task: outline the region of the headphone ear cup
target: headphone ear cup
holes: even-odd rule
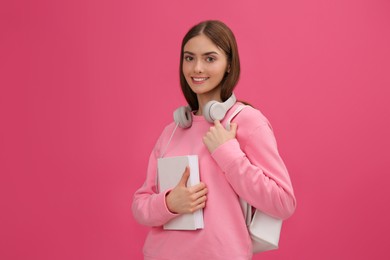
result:
[[[224,104],[216,101],[211,101],[207,103],[204,108],[204,116],[207,121],[211,123],[212,123],[216,120],[221,120],[225,117],[227,110]]]
[[[213,117],[213,120],[222,120],[225,116],[228,110],[226,108],[224,104],[225,103],[221,103],[217,102],[217,103],[213,105],[210,109],[210,114],[212,119]]]
[[[215,119],[213,118],[212,114],[211,110],[212,112],[212,107],[219,102],[215,101],[209,101],[204,107],[202,112],[204,117],[208,122],[213,123]]]
[[[184,128],[189,128],[192,124],[192,118],[191,109],[187,106],[182,106],[175,110],[173,114],[175,123],[179,125],[179,127]]]
[[[212,123],[216,120],[222,120],[225,116],[228,110],[236,103],[236,99],[234,94],[232,94],[230,98],[229,98],[224,102],[222,103],[214,100],[207,103],[206,104],[203,109],[203,114],[205,118],[208,122]]]

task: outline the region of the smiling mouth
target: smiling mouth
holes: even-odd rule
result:
[[[193,82],[199,84],[204,82],[210,77],[192,77]]]

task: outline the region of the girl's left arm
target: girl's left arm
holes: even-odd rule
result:
[[[220,145],[212,152],[212,156],[224,173],[227,179],[239,196],[256,208],[270,215],[281,219],[285,219],[291,216],[295,210],[296,202],[290,178],[284,163],[278,152],[276,141],[273,132],[268,123],[264,121],[256,127],[246,136],[242,138],[246,141],[239,143],[235,137]]]

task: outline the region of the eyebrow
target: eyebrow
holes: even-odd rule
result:
[[[201,55],[203,56],[207,56],[213,54],[219,55],[220,54],[214,51],[209,51],[211,52],[207,52]],[[182,53],[186,53],[191,55],[195,55],[195,54],[189,51],[185,51]]]

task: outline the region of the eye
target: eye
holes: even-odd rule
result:
[[[193,59],[193,57],[191,56],[185,56],[184,59],[186,61],[192,61]]]
[[[214,62],[216,59],[213,57],[210,56],[206,58],[206,61],[210,63]]]

